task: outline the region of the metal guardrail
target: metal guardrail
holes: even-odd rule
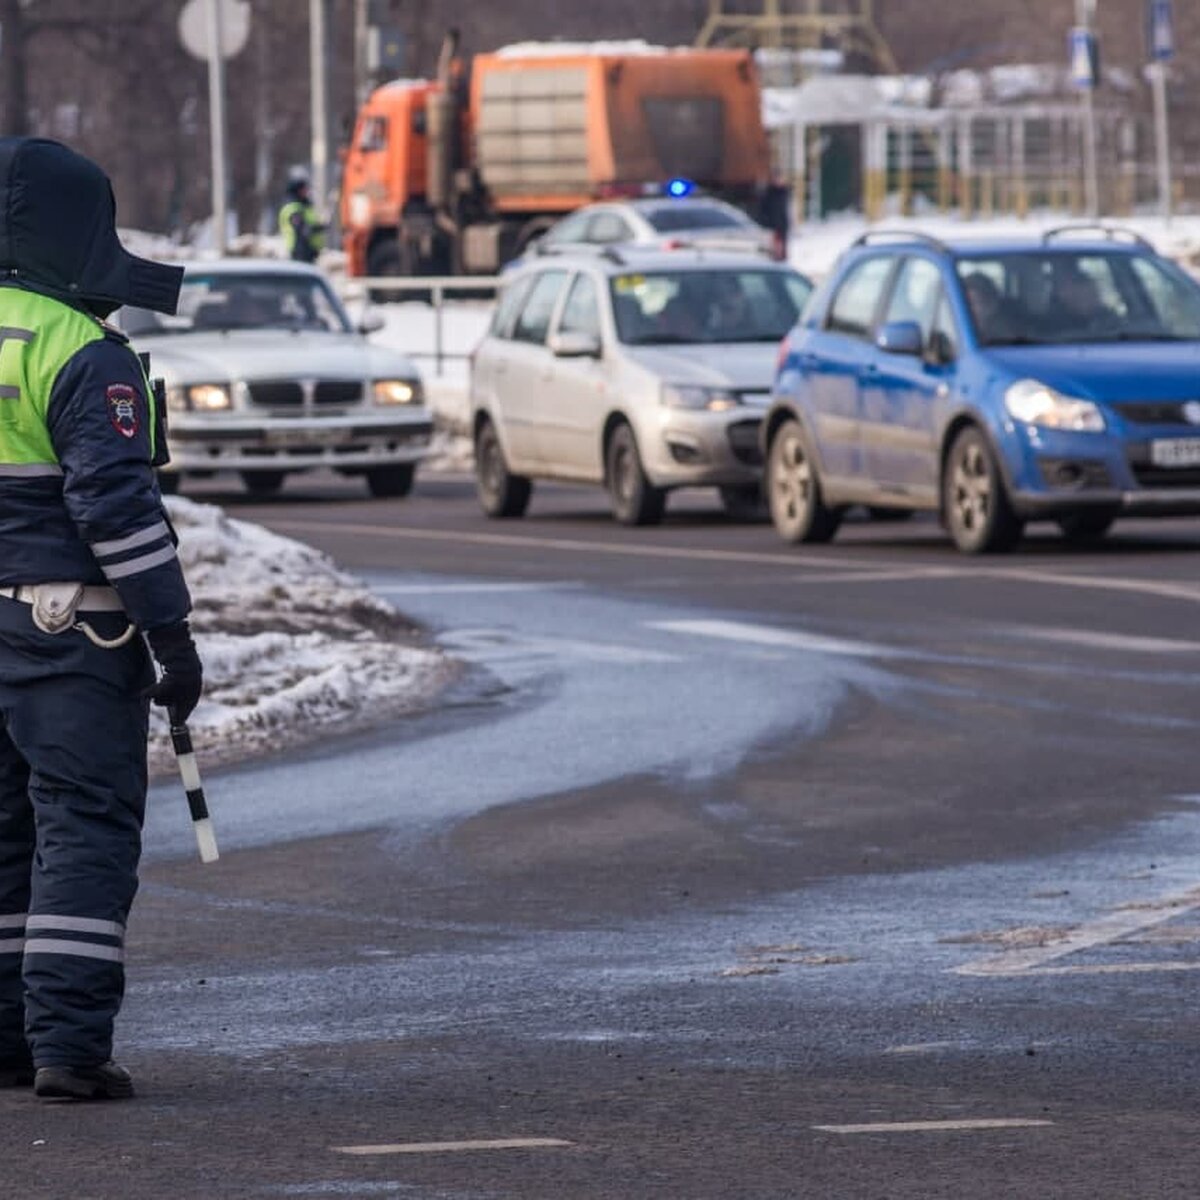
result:
[[[444,347],[444,323],[443,316],[447,295],[457,293],[497,293],[502,277],[494,276],[366,277],[346,278],[340,289],[344,298],[357,298],[372,291],[421,294],[427,295],[434,312],[434,348],[432,353],[426,351],[404,352],[413,358],[434,358],[435,374],[440,376],[446,359],[466,359],[467,354],[448,354]],[[372,300],[374,304],[399,302],[390,300]]]

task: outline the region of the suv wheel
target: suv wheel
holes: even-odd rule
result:
[[[477,432],[475,440],[475,466],[478,498],[485,513],[492,518],[511,518],[524,516],[532,493],[532,483],[528,478],[510,474],[496,430],[490,421],[484,421]]]
[[[945,523],[957,547],[966,554],[1005,552],[1014,548],[1022,536],[1024,524],[1013,512],[997,463],[984,433],[976,426],[968,426],[957,433],[945,461],[942,482],[942,504]]]
[[[778,429],[769,449],[766,468],[766,489],[771,518],[780,537],[791,543],[826,543],[834,537],[841,522],[841,513],[826,506],[823,500],[818,476],[805,446],[801,427],[796,420],[787,420]]]
[[[666,503],[666,491],[653,486],[645,475],[633,430],[628,424],[622,423],[616,427],[610,437],[606,452],[606,478],[614,517],[622,524],[634,526],[657,524],[664,515]]]

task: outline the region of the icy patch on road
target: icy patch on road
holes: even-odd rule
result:
[[[379,597],[316,550],[252,524],[231,519],[219,508],[173,497],[166,502],[180,539],[179,551],[193,599],[192,624],[205,669],[205,696],[190,721],[193,737],[206,762],[229,761],[311,740],[315,735],[341,731],[415,708],[450,676],[450,666],[442,655],[420,645],[416,628]],[[171,766],[165,715],[152,708],[151,767],[157,773]]]

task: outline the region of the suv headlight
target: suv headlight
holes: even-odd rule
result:
[[[668,407],[697,411],[726,412],[741,405],[740,398],[731,390],[688,385],[663,385],[661,395],[661,403]]]
[[[1005,392],[1005,407],[1012,417],[1026,424],[1055,429],[1073,431],[1102,432],[1107,428],[1101,411],[1092,401],[1062,395],[1049,386],[1032,379],[1025,379],[1012,384]]]
[[[421,387],[419,382],[409,379],[384,379],[373,382],[372,389],[374,402],[383,405],[409,405],[420,404],[422,400]]]
[[[231,390],[226,385],[202,384],[178,388],[169,388],[167,395],[169,408],[204,412],[223,411],[232,408]]]

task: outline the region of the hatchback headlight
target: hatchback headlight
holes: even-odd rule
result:
[[[185,403],[183,407],[196,411],[221,411],[230,409],[232,405],[230,389],[226,386],[213,384],[191,385],[184,389]],[[168,393],[168,403],[170,406],[170,393]]]
[[[375,403],[386,405],[409,405],[421,403],[421,385],[417,381],[409,379],[384,379],[373,382],[373,396]]]
[[[719,389],[688,385],[663,385],[661,395],[661,403],[667,407],[697,411],[726,412],[739,406],[741,402],[737,394],[727,389]]]
[[[1005,392],[1005,407],[1011,416],[1026,424],[1067,431],[1103,432],[1106,427],[1102,412],[1093,401],[1062,395],[1047,385],[1030,378],[1013,383]]]

